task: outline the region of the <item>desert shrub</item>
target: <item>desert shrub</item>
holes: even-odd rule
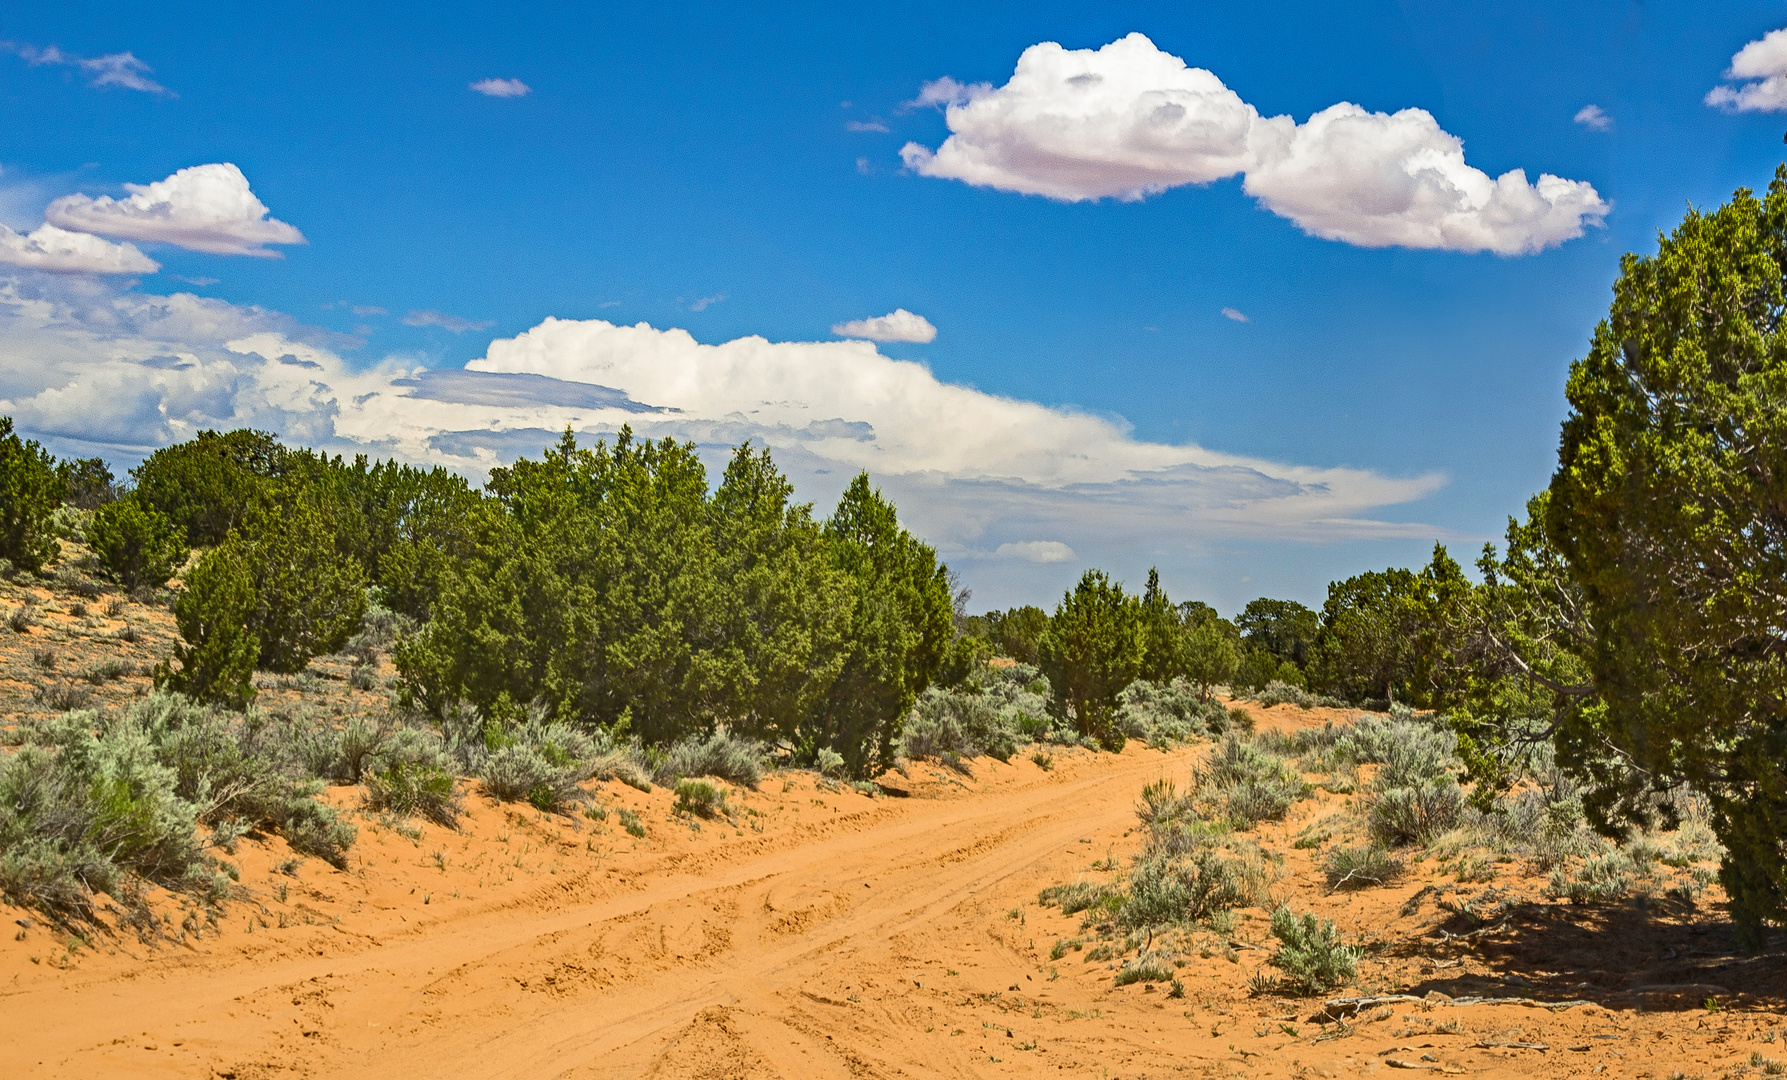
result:
[[[1271,707],[1281,704],[1291,704],[1303,709],[1313,708],[1320,703],[1319,697],[1302,687],[1274,679],[1252,696],[1253,700],[1266,707]]]
[[[1120,899],[1123,895],[1121,888],[1112,884],[1081,879],[1074,882],[1044,888],[1039,894],[1038,901],[1041,905],[1058,907],[1064,914],[1074,914],[1105,905],[1113,899]]]
[[[172,658],[157,666],[154,676],[156,688],[179,693],[202,702],[242,708],[255,696],[252,678],[260,643],[248,624],[256,605],[254,586],[240,546],[231,540],[207,553],[188,573],[174,610],[183,641],[175,646]]]
[[[1252,741],[1231,734],[1216,746],[1195,777],[1199,798],[1211,806],[1217,814],[1241,828],[1247,828],[1260,821],[1281,820],[1296,801],[1309,795],[1310,788],[1284,758],[1263,749]]]
[[[1330,891],[1361,888],[1386,884],[1400,876],[1405,869],[1403,861],[1379,846],[1363,847],[1338,847],[1330,851],[1324,861],[1323,870]]]
[[[361,664],[374,664],[381,650],[387,650],[404,635],[415,631],[415,621],[406,615],[391,610],[374,601],[368,601],[356,632],[346,643],[344,651],[358,659]]]
[[[107,574],[128,589],[163,586],[184,565],[189,553],[184,532],[164,515],[143,505],[133,497],[100,505],[85,528],[85,539]]]
[[[818,747],[815,756],[815,765],[821,774],[828,777],[839,777],[847,773],[847,763],[843,756],[827,747]]]
[[[1175,967],[1168,958],[1153,951],[1146,951],[1122,964],[1114,978],[1114,985],[1121,986],[1137,982],[1167,982],[1175,979],[1177,974]]]
[[[35,607],[31,602],[27,601],[9,613],[7,621],[8,628],[15,633],[26,634],[37,621],[37,612]]]
[[[369,691],[375,689],[377,684],[376,668],[370,664],[362,664],[355,667],[349,674],[347,681],[350,688],[362,691]]]
[[[59,658],[56,649],[47,646],[32,650],[31,657],[33,663],[38,667],[46,671],[53,671],[57,665]]]
[[[1354,977],[1361,950],[1343,945],[1333,920],[1320,920],[1311,912],[1298,918],[1288,906],[1281,906],[1273,914],[1270,931],[1281,943],[1268,962],[1283,973],[1286,982],[1291,988],[1307,994],[1319,994],[1344,984]]]
[[[488,720],[482,730],[484,755],[475,772],[493,795],[504,801],[526,800],[540,810],[555,811],[584,796],[578,785],[591,776],[590,764],[597,756],[597,745],[591,737],[568,726],[546,720],[542,710],[531,710],[527,720],[508,727]]]
[[[75,682],[60,682],[41,685],[33,689],[33,700],[46,709],[61,712],[85,708],[91,702],[92,694],[90,689]]]
[[[367,779],[368,803],[372,809],[383,810],[405,816],[421,816],[450,828],[456,827],[463,809],[453,775],[438,765],[400,761],[393,763],[383,770],[372,773]]]
[[[1641,869],[1629,853],[1622,850],[1584,860],[1572,869],[1560,866],[1552,870],[1546,892],[1549,897],[1567,899],[1573,904],[1599,903],[1619,899],[1627,894]]]
[[[1195,921],[1228,909],[1256,902],[1263,893],[1266,875],[1262,859],[1248,846],[1237,848],[1218,833],[1207,833],[1191,852],[1173,853],[1165,846],[1137,858],[1130,876],[1128,899],[1118,914],[1119,925],[1132,929]]]
[[[913,759],[927,758],[941,760],[952,754],[958,757],[992,756],[1002,761],[1008,761],[1017,748],[1015,719],[1001,711],[999,699],[993,695],[959,689],[945,690],[933,687],[921,694],[913,713],[907,720],[902,733],[901,749],[904,756]]]
[[[1447,777],[1416,786],[1379,789],[1368,800],[1368,826],[1372,837],[1381,844],[1392,847],[1413,844],[1425,844],[1456,827],[1463,818],[1466,808],[1463,792],[1455,781]]]
[[[137,672],[136,666],[126,661],[118,659],[109,659],[100,662],[84,670],[81,674],[81,678],[90,683],[96,685],[130,676]]]
[[[707,818],[722,816],[729,812],[725,793],[709,781],[685,777],[677,781],[675,787],[676,802],[674,808],[677,812]]]
[[[1222,733],[1229,728],[1229,713],[1221,703],[1205,697],[1200,687],[1181,677],[1163,685],[1137,679],[1119,694],[1116,721],[1128,736],[1146,740],[1151,745],[1169,745]]]
[[[712,776],[753,789],[757,788],[761,775],[764,746],[755,740],[735,736],[724,729],[718,729],[706,737],[691,736],[671,746],[657,767],[655,778],[658,782],[667,784],[679,777]]]
[[[67,459],[57,463],[56,472],[64,487],[64,501],[67,506],[84,511],[93,511],[114,501],[120,495],[116,478],[104,461],[96,457],[84,459]]]
[[[64,483],[54,469],[52,457],[33,440],[21,440],[14,432],[11,417],[0,417],[0,556],[19,569],[35,572],[57,557],[61,547],[52,527],[51,520],[64,497]]]

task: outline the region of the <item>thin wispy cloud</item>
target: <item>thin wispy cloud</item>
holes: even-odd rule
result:
[[[356,316],[385,315],[389,314],[388,310],[381,306],[367,305],[356,305],[349,308]]]
[[[1706,105],[1734,112],[1778,112],[1787,110],[1787,29],[1777,29],[1746,45],[1735,54],[1723,75],[1726,85],[1714,87],[1703,99]]]
[[[485,96],[499,98],[517,98],[531,93],[531,88],[519,79],[513,78],[487,78],[469,83],[469,89]]]
[[[846,131],[861,133],[888,133],[890,129],[884,122],[877,120],[869,121],[848,121],[845,125]]]
[[[153,69],[128,51],[95,57],[82,57],[68,53],[53,45],[43,48],[5,41],[0,47],[19,56],[32,66],[60,66],[76,68],[88,76],[89,85],[96,87],[117,87],[173,98],[177,94],[148,77]]]
[[[476,321],[437,311],[436,310],[410,310],[402,320],[403,324],[414,327],[437,327],[456,334],[474,330],[483,330],[495,324],[491,321]]]
[[[245,176],[233,163],[213,163],[185,168],[160,181],[144,185],[124,184],[130,195],[123,199],[75,194],[56,199],[45,210],[46,221],[63,229],[144,242],[160,242],[204,253],[279,258],[282,253],[263,246],[269,244],[302,244],[307,242],[297,228],[269,216],[270,211],[253,193]]]
[[[691,311],[696,312],[700,312],[713,305],[726,300],[724,294],[717,294],[713,296],[698,298],[689,305]]]
[[[900,307],[883,316],[838,323],[831,328],[833,334],[843,337],[860,338],[877,341],[928,344],[936,338],[938,329],[925,318]]]
[[[1232,307],[1223,307],[1220,313],[1226,318],[1236,322],[1247,323],[1251,321],[1249,317],[1244,313],[1237,309]]]
[[[1573,117],[1573,122],[1595,131],[1602,132],[1611,130],[1613,126],[1613,119],[1599,106],[1595,104],[1588,104],[1579,110]]]
[[[1300,125],[1290,116],[1263,116],[1213,74],[1159,49],[1145,35],[1133,34],[1096,50],[1069,50],[1050,42],[1026,48],[1007,84],[997,88],[942,79],[924,84],[912,105],[942,106],[951,135],[935,150],[911,141],[900,150],[905,167],[918,174],[1063,201],[1140,200],[1171,188],[1241,176],[1244,192],[1311,235],[1363,247],[1400,247],[1520,255],[1551,248],[1601,224],[1610,207],[1589,183],[1542,173],[1534,183],[1518,168],[1493,178],[1465,162],[1463,140],[1441,129],[1431,113],[1414,107],[1387,115],[1344,102],[1322,109]]]

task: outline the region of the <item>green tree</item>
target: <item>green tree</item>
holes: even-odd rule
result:
[[[998,654],[1035,666],[1039,661],[1039,643],[1048,626],[1049,614],[1041,608],[1031,605],[1026,605],[988,614],[985,618],[988,625],[986,636]]]
[[[1406,569],[1394,568],[1379,572],[1366,572],[1332,584],[1320,618],[1321,628],[1310,662],[1311,682],[1322,690],[1357,703],[1369,700],[1394,701],[1400,688],[1406,700],[1417,662],[1414,634],[1420,613],[1417,573]]]
[[[891,763],[904,718],[937,673],[953,635],[954,611],[947,566],[938,562],[934,551],[899,526],[894,506],[873,489],[865,472],[851,481],[825,528],[835,565],[848,576],[848,619],[839,673],[803,732],[801,744],[809,754],[825,747],[841,755],[853,775],[864,775]]]
[[[1262,597],[1249,602],[1234,622],[1244,645],[1261,649],[1283,661],[1289,661],[1300,667],[1306,664],[1320,630],[1318,614],[1297,601],[1266,598]]]
[[[51,529],[50,519],[63,500],[64,484],[56,472],[53,458],[34,440],[21,440],[14,432],[11,417],[0,417],[0,556],[21,569],[35,572],[57,557],[61,545]]]
[[[1225,620],[1209,619],[1193,622],[1183,627],[1180,634],[1184,675],[1201,689],[1204,698],[1208,700],[1215,686],[1230,684],[1236,677],[1241,662],[1241,651],[1230,626]]]
[[[257,604],[253,582],[241,542],[232,539],[206,553],[186,576],[185,585],[175,603],[174,613],[183,641],[175,645],[171,660],[160,663],[153,674],[156,687],[182,693],[200,702],[242,709],[254,698],[253,673],[261,645],[248,624]]]
[[[243,554],[252,582],[256,604],[247,624],[259,643],[258,668],[289,674],[303,670],[314,656],[338,651],[358,627],[365,608],[365,579],[359,563],[337,551],[330,507],[315,494],[295,484],[286,484],[268,505],[251,510],[240,531]]]
[[[1728,851],[1720,874],[1744,942],[1758,944],[1763,923],[1787,920],[1787,646],[1787,276],[1787,166],[1781,167],[1761,200],[1745,189],[1710,214],[1691,210],[1651,257],[1625,255],[1608,318],[1596,328],[1589,354],[1571,367],[1557,469],[1550,486],[1546,525],[1580,589],[1592,637],[1586,656],[1597,696],[1571,712],[1559,733],[1560,753],[1593,774],[1621,762],[1659,786],[1687,780],[1711,801],[1715,830]],[[1590,809],[1601,817],[1625,815],[1626,807],[1597,800]]]
[[[1143,659],[1138,677],[1156,683],[1164,684],[1179,676],[1188,674],[1188,665],[1191,661],[1188,636],[1179,614],[1160,584],[1158,568],[1151,568],[1146,586],[1140,600],[1140,615],[1143,646]]]
[[[111,577],[127,588],[143,586],[160,587],[181,568],[190,553],[182,531],[158,511],[144,507],[133,497],[100,504],[84,531],[87,543]]]
[[[137,498],[147,507],[160,512],[186,531],[187,542],[195,547],[219,544],[267,492],[271,481],[282,473],[288,452],[268,433],[245,430],[227,432],[201,431],[194,440],[159,449],[131,472]]]
[[[93,510],[118,498],[116,478],[103,460],[95,458],[63,460],[55,468],[65,487],[64,501],[69,505],[81,510]]]
[[[1038,650],[1041,666],[1052,687],[1056,710],[1073,715],[1080,734],[1097,739],[1107,749],[1120,750],[1126,739],[1113,720],[1118,694],[1137,678],[1144,662],[1146,645],[1140,603],[1100,570],[1088,570],[1058,605]]]

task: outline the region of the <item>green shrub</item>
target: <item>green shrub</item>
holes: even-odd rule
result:
[[[85,540],[110,577],[129,589],[162,587],[184,565],[189,553],[183,531],[161,513],[143,506],[132,497],[104,504],[94,511],[85,531]]]
[[[1329,890],[1354,889],[1382,885],[1394,880],[1404,872],[1404,863],[1381,847],[1366,847],[1339,847],[1330,851],[1324,862],[1324,872]]]
[[[257,603],[254,588],[241,546],[232,540],[205,554],[186,576],[186,586],[176,601],[174,612],[184,642],[176,645],[171,660],[158,664],[153,678],[157,688],[180,693],[204,703],[218,703],[241,709],[254,697],[253,672],[261,643],[248,626]]]
[[[1164,685],[1136,679],[1119,694],[1116,721],[1128,736],[1146,740],[1151,745],[1166,746],[1223,733],[1229,726],[1229,713],[1221,703],[1205,697],[1200,687],[1179,676]]]
[[[359,627],[366,605],[364,572],[358,562],[339,553],[334,521],[319,496],[289,487],[280,489],[282,504],[276,509],[255,510],[242,524],[243,563],[251,579],[256,603],[247,624],[259,642],[256,667],[280,673],[301,672],[313,657],[338,652]]]
[[[241,430],[222,434],[203,430],[192,440],[157,450],[131,472],[135,482],[135,498],[164,515],[185,532],[188,543],[194,546],[219,545],[257,503],[265,498],[272,479],[282,470],[287,453],[269,433]]]
[[[913,714],[907,719],[902,731],[901,751],[906,758],[942,760],[949,755],[960,757],[991,756],[1006,762],[1017,751],[1016,716],[1002,709],[1000,695],[960,689],[944,690],[933,686],[920,695]]]
[[[55,470],[52,457],[33,440],[21,440],[14,432],[11,417],[0,417],[0,556],[19,569],[35,572],[57,557],[61,547],[50,523],[64,496],[64,483]]]
[[[1425,844],[1457,826],[1463,818],[1466,808],[1463,792],[1455,781],[1447,776],[1416,787],[1395,787],[1377,790],[1369,799],[1368,821],[1370,834],[1381,844],[1392,847],[1413,844]]]
[[[1104,905],[1123,896],[1122,890],[1114,885],[1082,879],[1074,882],[1045,888],[1039,893],[1038,902],[1045,906],[1056,906],[1065,914],[1073,914]]]
[[[1220,816],[1243,829],[1265,820],[1282,820],[1294,803],[1310,794],[1312,790],[1283,757],[1268,752],[1253,741],[1231,734],[1218,744],[1195,775],[1199,797],[1212,806]]]
[[[757,788],[761,775],[764,747],[755,740],[738,737],[721,728],[705,738],[690,737],[671,746],[656,770],[656,779],[661,783],[668,783],[679,777],[712,776],[753,789]]]
[[[685,778],[676,782],[675,789],[676,800],[674,809],[680,813],[691,814],[704,818],[712,818],[729,814],[725,792],[706,780]]]
[[[1039,644],[1039,662],[1052,685],[1056,715],[1074,717],[1078,733],[1113,751],[1121,749],[1126,737],[1114,721],[1118,695],[1139,675],[1145,654],[1140,602],[1100,570],[1088,570],[1058,605]]]
[[[1312,913],[1306,913],[1299,919],[1288,906],[1281,906],[1273,913],[1270,930],[1280,943],[1269,962],[1283,973],[1286,981],[1293,989],[1309,994],[1319,994],[1344,984],[1354,978],[1361,950],[1341,944],[1340,935],[1332,920],[1320,920]]]
[[[636,838],[645,838],[646,830],[635,812],[630,809],[622,807],[617,809],[617,816],[626,832]]]
[[[456,790],[455,777],[437,765],[397,761],[382,771],[371,774],[367,779],[368,803],[374,810],[384,810],[405,816],[421,816],[450,828],[456,827],[463,808]]]
[[[64,487],[64,503],[78,510],[93,511],[117,499],[119,491],[115,476],[102,459],[96,457],[84,459],[68,459],[57,463],[56,472]]]
[[[1121,986],[1137,982],[1167,982],[1175,979],[1177,974],[1175,967],[1168,958],[1152,951],[1141,953],[1121,965],[1114,979],[1114,985]]]
[[[815,763],[820,773],[828,777],[840,777],[847,772],[846,762],[843,756],[827,747],[819,747],[816,752]]]
[[[1302,709],[1310,709],[1322,703],[1321,698],[1302,687],[1278,680],[1272,680],[1252,696],[1253,700],[1268,708],[1281,704],[1291,704]]]
[[[1586,859],[1571,870],[1561,866],[1552,870],[1546,894],[1553,898],[1567,899],[1573,904],[1602,903],[1622,898],[1632,889],[1633,879],[1641,873],[1641,868],[1628,851],[1616,851]]]

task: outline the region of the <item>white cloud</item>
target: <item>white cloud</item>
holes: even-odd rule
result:
[[[16,53],[33,66],[49,65],[77,67],[90,76],[89,84],[96,87],[115,86],[170,97],[178,96],[146,76],[153,70],[129,51],[90,58],[85,58],[66,53],[54,45],[42,49],[16,43],[0,43],[0,47]]]
[[[690,304],[690,310],[696,312],[700,312],[713,305],[725,300],[724,294],[717,294],[712,296],[698,298]]]
[[[917,98],[904,104],[903,108],[939,107],[963,105],[993,92],[991,83],[962,84],[947,75],[938,79],[923,83]]]
[[[355,305],[350,308],[352,313],[359,316],[376,315],[385,315],[389,314],[388,310],[384,307],[373,305]]]
[[[1069,545],[1058,541],[1030,541],[1008,542],[1000,545],[993,553],[995,558],[1012,558],[1034,563],[1046,564],[1067,562],[1075,557],[1075,553]]]
[[[64,229],[147,242],[160,242],[212,254],[281,257],[262,245],[306,243],[298,228],[269,217],[269,209],[254,195],[241,171],[234,164],[220,163],[189,167],[148,185],[125,184],[130,196],[119,201],[107,196],[68,195],[51,202],[45,212],[46,221]]]
[[[1220,313],[1225,317],[1235,322],[1247,323],[1251,321],[1247,315],[1235,308],[1231,307],[1223,307]]]
[[[1750,42],[1733,55],[1730,65],[1723,75],[1725,82],[1740,84],[1718,86],[1709,91],[1703,100],[1706,105],[1738,112],[1779,112],[1787,109],[1787,29],[1778,29],[1768,33],[1758,40]]]
[[[900,307],[887,315],[839,323],[831,328],[833,334],[843,337],[860,338],[885,342],[904,342],[924,344],[932,342],[937,336],[937,328],[923,317]]]
[[[1495,179],[1464,162],[1463,144],[1420,108],[1374,114],[1348,102],[1330,106],[1299,125],[1289,116],[1264,117],[1213,74],[1162,51],[1139,33],[1094,50],[1068,50],[1049,42],[1025,49],[1009,82],[997,89],[945,80],[925,84],[917,103],[944,104],[950,136],[936,151],[910,142],[900,152],[906,166],[919,174],[1070,202],[1113,198],[1132,202],[1174,187],[1242,175],[1246,192],[1313,235],[1367,247],[1394,246],[1519,254],[1535,252],[1580,235],[1586,225],[1599,225],[1609,208],[1590,184],[1543,174],[1532,184],[1518,168]]]
[[[0,263],[48,271],[106,274],[146,274],[158,271],[160,265],[129,243],[114,243],[90,234],[69,232],[46,223],[27,234],[21,234],[0,223]]]
[[[255,427],[324,449],[445,465],[476,477],[522,454],[535,456],[567,426],[591,439],[630,423],[641,436],[695,440],[717,475],[729,447],[748,440],[770,447],[802,497],[825,509],[857,470],[868,470],[913,529],[984,582],[1032,595],[1059,589],[1064,559],[1134,573],[1137,558],[1162,563],[1242,537],[1311,542],[1438,535],[1442,530],[1380,519],[1378,510],[1424,498],[1444,484],[1440,476],[1393,477],[1361,469],[1287,464],[1136,438],[1124,422],[943,383],[921,364],[890,359],[866,341],[791,343],[748,337],[706,346],[683,330],[549,319],[521,335],[492,341],[483,357],[458,368],[427,371],[402,356],[369,365],[347,363],[338,351],[345,342],[278,313],[185,294],[151,297],[92,278],[19,271],[0,283],[0,410],[36,437],[81,440],[82,453],[137,454],[208,428]]]
[[[531,88],[519,79],[511,78],[488,78],[469,83],[469,89],[486,96],[501,98],[513,98],[523,96],[531,92]]]
[[[849,121],[844,125],[847,131],[859,133],[888,133],[890,129],[884,122],[877,120],[870,121]]]
[[[1581,108],[1573,117],[1573,122],[1595,131],[1602,132],[1611,130],[1613,126],[1613,118],[1599,106],[1591,103]]]
[[[431,310],[411,310],[401,321],[406,325],[416,327],[438,327],[456,334],[471,330],[482,330],[495,324],[490,321],[476,321]],[[364,314],[359,309],[355,309],[355,314]]]

